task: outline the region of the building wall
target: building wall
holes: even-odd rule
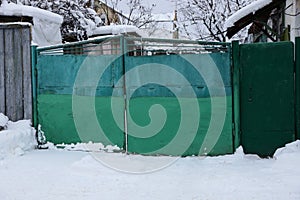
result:
[[[285,12],[286,13],[285,18],[285,26],[291,25],[290,26],[290,40],[294,42],[295,41],[295,37],[299,37],[300,35],[300,13],[299,15],[300,9],[300,0],[287,0],[286,3],[286,7],[288,7]]]
[[[296,37],[300,37],[300,0],[296,0],[296,6],[297,4],[296,9],[296,13],[298,14],[295,19],[295,35]]]

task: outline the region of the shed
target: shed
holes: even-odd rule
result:
[[[45,10],[30,6],[25,6],[20,4],[10,3],[3,1],[0,7],[0,21],[5,23],[10,22],[28,22],[32,24],[32,41],[39,46],[46,46],[58,44],[62,43],[60,28],[63,21],[63,17],[57,14]]]

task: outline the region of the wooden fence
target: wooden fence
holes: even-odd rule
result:
[[[32,95],[31,72],[31,51],[30,47],[31,43],[31,29],[30,25],[22,24],[0,24],[0,113],[3,113],[9,117],[12,121],[23,119],[32,119]]]

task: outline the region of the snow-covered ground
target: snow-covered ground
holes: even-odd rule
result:
[[[78,200],[87,199],[91,200],[108,199],[165,199],[190,199],[195,200],[210,199],[214,200],[218,199],[260,199],[264,200],[269,199],[300,199],[300,141],[296,141],[277,151],[273,159],[261,159],[254,155],[245,155],[240,147],[234,155],[214,157],[191,157],[172,159],[173,163],[151,173],[144,173],[151,163],[168,163],[171,157],[156,157],[133,155],[127,155],[120,153],[113,153],[114,147],[106,148],[98,144],[88,144],[90,150],[99,150],[92,153],[86,152],[83,144],[67,146],[62,149],[52,146],[47,150],[35,150],[32,146],[32,130],[26,121],[17,122],[18,127],[23,129],[19,129],[14,126],[7,126],[8,130],[0,131],[0,145],[1,153],[7,156],[0,156],[0,200],[7,200],[17,199],[28,200],[53,199],[60,200],[67,199]],[[135,169],[135,163],[139,163],[139,174],[121,172],[120,170],[128,168]],[[15,143],[29,144],[29,148],[22,148],[18,145],[10,146],[12,139]],[[108,163],[102,164],[101,160],[108,159],[110,164],[115,163],[118,170],[112,169]],[[24,152],[20,154],[13,149],[21,148]]]
[[[4,126],[5,130],[0,131],[0,161],[10,157],[13,156],[17,156],[22,155],[27,151],[31,150],[35,148],[37,144],[35,137],[35,129],[31,127],[31,122],[28,120],[21,120],[17,122],[15,122],[9,121],[7,117],[1,113],[0,114],[0,128]]]

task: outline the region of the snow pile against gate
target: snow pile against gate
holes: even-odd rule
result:
[[[15,122],[9,121],[7,117],[1,113],[0,114],[0,127],[2,127],[2,130],[0,132],[0,160],[1,160],[10,156],[17,155],[22,155],[27,151],[34,149],[37,144],[36,143],[35,134],[35,130],[32,126],[31,128],[31,124],[30,120],[21,120],[17,122]]]

